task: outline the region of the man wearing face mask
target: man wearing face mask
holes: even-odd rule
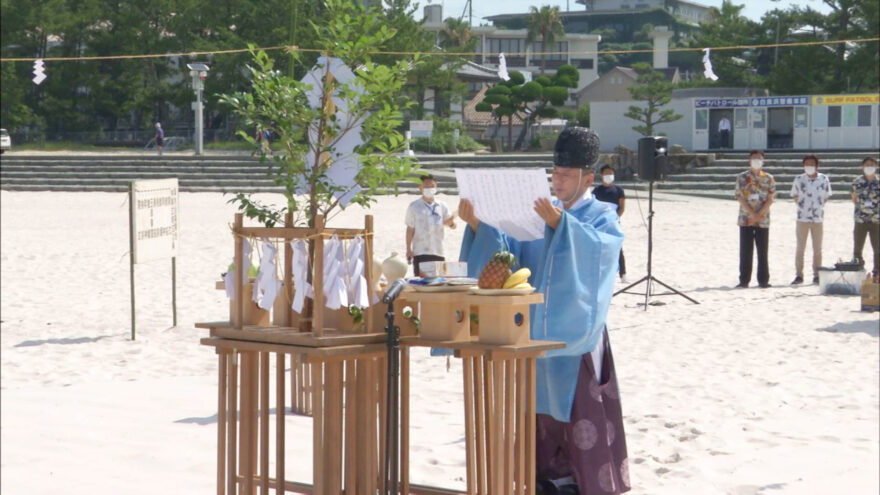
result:
[[[443,246],[444,226],[455,228],[454,218],[445,204],[435,199],[437,182],[433,175],[428,174],[421,177],[421,183],[419,187],[422,197],[412,202],[409,206],[405,215],[407,260],[413,264],[414,273],[417,277],[421,276],[420,263],[431,261],[444,261]]]
[[[467,224],[459,259],[467,262],[469,276],[476,277],[495,251],[504,249],[513,253],[533,273],[529,281],[544,297],[544,304],[531,306],[531,339],[566,342],[566,348],[552,351],[537,360],[536,373],[537,442],[536,449],[537,474],[536,493],[547,495],[579,495],[619,494],[630,490],[626,446],[619,392],[606,324],[623,236],[614,207],[594,199],[590,190],[594,179],[593,166],[599,156],[599,138],[592,130],[573,126],[560,133],[555,148],[552,186],[556,199],[541,198],[535,201],[534,210],[545,222],[544,238],[520,242],[476,218],[472,204],[465,199],[460,202],[459,215]]]
[[[611,166],[606,164],[601,167],[600,174],[602,181],[602,185],[593,190],[594,196],[600,201],[616,205],[618,217],[621,217],[625,210],[625,193],[622,188],[614,184],[615,175],[614,170]],[[621,248],[619,259],[619,276],[621,281],[626,282],[626,271],[624,254]]]
[[[773,203],[775,192],[775,180],[772,175],[763,170],[764,151],[754,150],[749,153],[749,169],[737,176],[735,196],[740,205],[738,219],[740,234],[740,272],[738,288],[747,288],[751,279],[753,251],[757,251],[758,264],[757,271],[757,280],[761,289],[770,287],[769,278],[768,247],[769,243],[770,207]]]
[[[808,233],[812,240],[813,258],[812,264],[813,284],[819,284],[818,270],[821,265],[822,251],[824,207],[832,192],[830,182],[827,176],[817,172],[820,160],[814,155],[807,155],[802,161],[805,172],[795,178],[790,194],[797,206],[796,239],[796,276],[791,285],[803,284],[804,257]]]
[[[877,175],[877,160],[871,157],[866,157],[862,163],[863,174],[854,181],[852,187],[852,199],[855,206],[854,211],[854,259],[862,260],[862,253],[865,240],[869,235],[873,253],[873,277],[876,281],[880,276],[880,180]]]

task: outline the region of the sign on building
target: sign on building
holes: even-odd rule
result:
[[[414,120],[410,122],[410,129],[412,137],[431,137],[433,129],[433,120]]]
[[[133,239],[131,256],[133,263],[141,263],[152,260],[176,257],[178,253],[179,241],[178,206],[178,179],[171,179],[133,181],[131,187],[131,226]]]

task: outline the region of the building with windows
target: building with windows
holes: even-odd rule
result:
[[[592,34],[567,33],[551,47],[545,50],[540,39],[532,43],[527,42],[527,31],[525,27],[514,29],[505,29],[494,26],[471,27],[471,34],[478,39],[474,60],[477,64],[486,64],[497,67],[499,53],[504,53],[508,70],[518,70],[530,78],[533,72],[536,76],[540,72],[543,58],[546,71],[553,72],[560,66],[566,64],[572,65],[578,70],[580,78],[576,90],[580,90],[598,77],[597,51],[601,36]],[[444,27],[441,5],[427,5],[424,9],[424,29],[439,33]]]
[[[655,130],[668,136],[670,144],[677,144],[693,151],[711,151],[720,149],[719,122],[726,116],[731,123],[731,135],[732,149],[742,151],[753,149],[782,150],[880,149],[880,94],[767,96],[764,90],[752,90],[741,88],[699,88],[673,91],[671,102],[663,109],[670,108],[684,117],[680,120],[659,125]],[[631,129],[637,122],[623,116],[629,106],[644,104],[637,101],[609,101],[591,103],[591,125],[601,136],[603,150],[611,150],[620,144],[634,150],[641,135]]]
[[[694,23],[706,22],[710,20],[712,15],[710,7],[695,2],[680,0],[577,0],[576,2],[584,5],[587,12],[596,12],[622,10],[635,10],[655,8],[661,8],[681,18]]]

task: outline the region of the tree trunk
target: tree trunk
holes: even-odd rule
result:
[[[508,151],[512,151],[512,121],[513,115],[509,115],[511,116],[508,116]]]

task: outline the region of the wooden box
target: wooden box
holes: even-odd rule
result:
[[[411,308],[418,305],[418,314],[420,321],[420,335],[422,339],[438,341],[466,341],[470,339],[470,310],[466,293],[456,292],[418,292],[412,291],[401,295]],[[405,335],[402,328],[401,334]]]
[[[530,305],[543,302],[543,294],[532,294],[524,295],[468,295],[468,303],[477,306],[478,319],[480,323],[478,341],[483,344],[508,345],[525,343],[530,340]]]
[[[862,282],[861,289],[861,311],[880,311],[880,284],[874,282],[870,279],[867,279]]]

